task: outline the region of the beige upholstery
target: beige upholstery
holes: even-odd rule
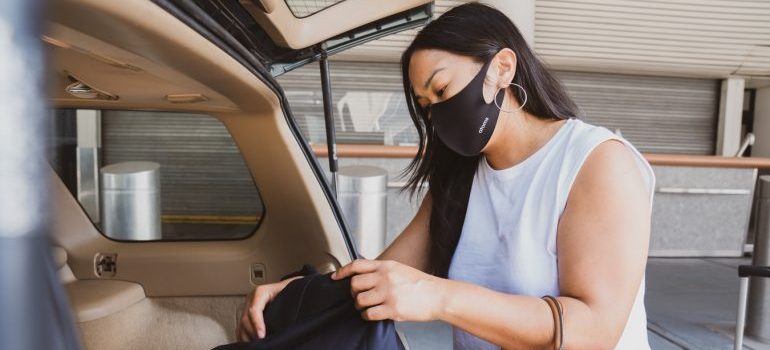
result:
[[[170,298],[147,298],[118,313],[92,321],[81,323],[80,328],[82,341],[86,349],[111,350],[160,349],[169,350],[210,349],[216,346],[234,341],[234,334],[238,313],[243,304],[243,297],[192,297]]]
[[[52,253],[56,269],[59,270],[65,267],[67,262],[67,254],[65,249],[61,247],[57,246],[53,246],[52,249]]]
[[[72,308],[78,322],[85,322],[99,319],[117,313],[142,300],[146,297],[142,288],[139,284],[129,282],[113,280],[81,280],[69,283],[65,285],[70,298]]]
[[[67,254],[65,249],[59,246],[52,246],[52,254],[55,265],[59,279],[64,284],[72,282],[76,280],[76,279],[70,268],[67,264]]]

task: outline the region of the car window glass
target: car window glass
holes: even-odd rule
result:
[[[248,237],[255,231],[264,213],[264,208],[252,177],[239,150],[224,125],[214,117],[202,114],[140,111],[59,109],[52,111],[50,137],[50,163],[96,227],[107,237],[127,241],[236,239]]]

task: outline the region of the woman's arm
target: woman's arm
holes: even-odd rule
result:
[[[648,191],[631,152],[619,142],[602,142],[589,156],[577,176],[559,224],[557,241],[560,293],[559,299],[564,307],[564,329],[565,347],[569,349],[612,349],[621,336],[643,276],[647,256],[651,215]],[[441,280],[439,290],[443,290],[443,302],[437,317],[480,337],[506,348],[548,348],[552,346],[553,334],[553,319],[546,303],[538,298],[505,294],[458,281]]]
[[[427,271],[428,266],[429,238],[428,227],[431,205],[430,194],[426,193],[417,212],[412,220],[407,226],[396,238],[375,260],[394,260],[422,271]]]

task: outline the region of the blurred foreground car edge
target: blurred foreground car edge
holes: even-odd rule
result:
[[[4,116],[0,136],[0,234],[0,327],[0,349],[65,349],[74,350],[80,348],[68,301],[55,272],[49,237],[48,181],[44,156],[45,147],[43,135],[45,130],[44,81],[44,55],[41,38],[44,1],[22,0],[12,0],[0,2],[0,74],[6,78],[25,83],[21,87],[14,84],[3,84],[0,88],[0,113]]]

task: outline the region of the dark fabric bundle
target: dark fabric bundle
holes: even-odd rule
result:
[[[311,265],[304,265],[301,270],[283,277],[283,279],[298,275],[306,276],[292,281],[267,305],[263,313],[267,330],[265,338],[219,346],[215,350],[297,349],[302,350],[337,349],[397,350],[404,350],[404,346],[398,337],[393,320],[373,321],[365,321],[355,306],[350,291],[350,277],[340,280],[331,280],[331,273],[319,274]]]

